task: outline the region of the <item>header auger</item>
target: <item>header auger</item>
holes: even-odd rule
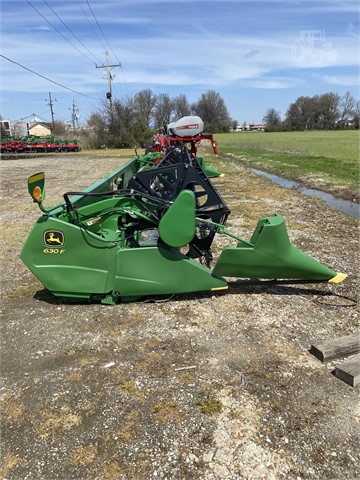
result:
[[[192,150],[187,148],[186,143],[197,142],[203,128],[196,117],[185,117],[180,124],[189,135],[180,136],[162,151],[137,156],[81,192],[66,192],[62,203],[50,208],[45,208],[45,176],[43,172],[31,176],[28,181],[29,192],[43,213],[33,228],[21,252],[21,258],[43,285],[56,296],[76,300],[100,301],[105,304],[113,304],[119,301],[133,301],[142,297],[211,290],[226,290],[230,282],[224,278],[269,279],[288,283],[309,282],[322,282],[337,283],[347,277],[326,267],[291,245],[282,216],[277,214],[260,220],[250,240],[241,239],[225,229],[230,210],[209,178],[220,174],[209,168],[202,158],[202,167]],[[224,248],[213,268],[212,244],[218,233],[238,241],[236,246]],[[193,131],[189,126],[200,125]]]

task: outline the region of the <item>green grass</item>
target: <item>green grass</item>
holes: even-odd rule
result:
[[[350,131],[319,131],[297,132],[240,132],[225,134],[217,134],[216,137],[220,148],[225,147],[242,146],[250,148],[264,149],[268,151],[291,153],[295,155],[303,155],[333,157],[341,160],[343,158],[351,160],[359,160],[359,131],[352,130]]]
[[[221,412],[223,406],[221,402],[217,397],[216,394],[212,393],[206,397],[201,399],[197,402],[197,405],[201,407],[201,412],[208,415],[213,415]]]
[[[340,189],[348,189],[357,193],[359,186],[359,131],[311,131],[307,132],[241,132],[215,135],[220,155],[232,154],[240,158],[244,164],[289,178],[302,181],[307,178],[321,181]]]

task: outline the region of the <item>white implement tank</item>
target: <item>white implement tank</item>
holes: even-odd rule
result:
[[[174,122],[167,125],[168,129],[171,134],[180,137],[192,137],[197,135],[203,132],[204,128],[204,124],[199,116],[185,116]]]

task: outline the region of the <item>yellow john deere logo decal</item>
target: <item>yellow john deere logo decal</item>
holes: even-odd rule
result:
[[[50,246],[63,246],[64,244],[64,236],[63,232],[54,230],[44,231],[44,244]]]

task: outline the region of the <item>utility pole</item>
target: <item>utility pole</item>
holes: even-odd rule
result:
[[[53,107],[53,103],[50,91],[49,93],[49,98],[48,102],[46,99],[45,101],[49,103],[48,104],[50,107],[51,114],[52,120],[52,127],[54,131],[55,122],[54,124],[54,116]],[[57,101],[56,99],[53,101]]]
[[[110,65],[109,62],[109,55],[107,49],[106,51],[106,65],[96,66],[96,68],[106,68],[107,70],[108,89],[109,89],[105,97],[109,100],[111,112],[112,110],[112,88],[111,83],[113,79],[112,75],[111,74],[110,69],[116,67],[121,67],[121,64],[116,64]]]
[[[78,115],[79,110],[76,106],[75,102],[73,99],[72,108],[73,109],[69,108],[69,110],[72,110],[72,116],[71,114],[73,130],[75,131],[75,130],[78,125],[79,113]]]

